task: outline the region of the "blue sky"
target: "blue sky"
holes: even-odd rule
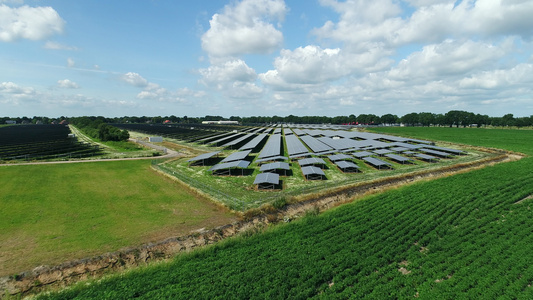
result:
[[[451,110],[463,110],[495,116],[511,113],[518,117],[533,115],[533,1],[523,0],[505,1],[489,0],[467,1],[417,0],[399,1],[395,0],[299,1],[264,0],[218,1],[208,0],[186,1],[159,0],[145,1],[102,1],[98,0],[56,1],[0,0],[0,116],[81,116],[85,115],[120,116],[194,116],[217,115],[225,116],[322,115],[327,116],[394,113],[400,116],[413,112],[444,113]]]

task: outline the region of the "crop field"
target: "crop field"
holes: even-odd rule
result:
[[[60,292],[40,296],[39,299],[125,299],[136,298],[233,299],[237,298],[258,299],[305,299],[310,298],[333,299],[360,298],[366,297],[380,299],[400,298],[443,299],[473,298],[492,299],[533,299],[533,256],[530,249],[533,244],[533,160],[530,156],[517,161],[494,165],[473,171],[426,182],[420,182],[380,194],[367,197],[318,215],[311,212],[300,220],[266,229],[261,233],[240,236],[189,254],[179,255],[175,261],[142,268],[91,283],[82,283]],[[396,130],[397,134],[467,143],[463,135],[476,134],[476,145],[501,148],[533,155],[533,142],[530,131],[438,128]],[[505,143],[509,136],[513,137],[513,143]]]
[[[0,277],[31,269],[42,264],[52,265],[75,259],[80,259],[133,246],[162,240],[169,237],[183,235],[202,227],[210,228],[233,222],[235,217],[206,199],[200,198],[189,193],[179,184],[151,170],[149,160],[137,160],[133,161],[108,161],[67,164],[27,165],[0,166],[0,181],[2,185],[0,189]]]
[[[0,127],[0,161],[23,160],[46,160],[64,158],[80,158],[93,156],[101,154],[99,147],[85,143],[79,142],[76,138],[72,138],[68,136],[71,132],[67,125],[16,125],[14,126],[8,126]]]

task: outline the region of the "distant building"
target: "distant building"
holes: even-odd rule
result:
[[[163,143],[161,142],[163,142],[163,137],[159,136],[154,136],[156,137],[149,137],[149,142]]]
[[[6,120],[5,123],[8,124],[16,124],[17,122],[13,120]]]
[[[237,125],[240,123],[237,121],[225,121],[221,120],[219,121],[203,121],[202,124],[209,124],[226,125]]]

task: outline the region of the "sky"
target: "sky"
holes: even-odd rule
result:
[[[446,113],[451,110],[461,110],[497,117],[510,113],[517,117],[533,116],[533,0],[405,0],[287,0],[204,0],[186,1],[164,0],[76,0],[0,0],[0,116],[22,117],[95,116],[115,117],[128,116],[270,116],[342,116],[366,114],[384,115],[390,113],[400,116],[414,112]]]

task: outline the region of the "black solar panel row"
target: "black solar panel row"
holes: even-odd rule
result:
[[[307,135],[299,137],[301,138],[301,139],[315,154],[332,150],[334,150],[333,148],[321,142],[315,138],[311,136]]]
[[[276,135],[271,135],[262,151],[260,153],[258,157],[259,159],[277,156],[281,156],[282,154],[282,149],[281,145],[282,141],[282,136],[278,134],[274,134]]]
[[[287,136],[286,134],[285,139],[286,143],[289,157],[292,157],[298,154],[301,154],[308,153],[308,150],[298,138],[298,137],[294,135],[291,135]]]

